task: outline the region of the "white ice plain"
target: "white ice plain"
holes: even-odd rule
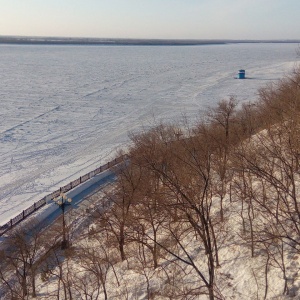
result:
[[[257,89],[290,74],[296,66],[298,44],[229,44],[231,45],[181,46],[38,46],[0,45],[0,99],[1,103],[0,118],[0,226],[39,199],[75,179],[112,159],[118,148],[125,147],[129,140],[128,133],[141,131],[161,122],[180,122],[185,115],[193,123],[207,106],[214,106],[218,101],[233,95],[242,103],[257,99]],[[238,80],[234,78],[240,68],[246,69],[246,80]]]

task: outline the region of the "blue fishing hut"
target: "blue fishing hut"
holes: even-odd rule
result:
[[[245,70],[241,69],[240,71],[239,69],[238,78],[239,79],[245,79]]]

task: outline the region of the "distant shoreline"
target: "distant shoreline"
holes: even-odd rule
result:
[[[224,40],[209,40],[205,39],[201,40],[183,39],[119,39],[111,38],[113,39],[105,38],[76,38],[54,37],[30,37],[8,36],[0,36],[0,44],[32,45],[104,45],[135,46],[186,46],[209,45],[219,45],[237,43],[300,43],[300,39],[298,40]]]

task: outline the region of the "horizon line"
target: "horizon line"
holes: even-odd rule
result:
[[[48,36],[29,36],[7,35],[0,35],[0,44],[45,44],[78,45],[139,45],[194,45],[217,44],[240,43],[300,43],[300,39],[199,39],[179,38],[173,39],[155,38],[108,38],[86,37],[70,37]]]

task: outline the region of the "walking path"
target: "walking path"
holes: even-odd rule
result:
[[[114,182],[115,178],[115,174],[111,170],[107,170],[102,173],[83,183],[77,187],[67,193],[66,192],[67,197],[72,199],[71,203],[66,208],[66,214],[70,211],[78,210],[78,214],[82,211],[83,207],[88,207],[88,202],[84,203],[88,197],[101,189]],[[34,219],[38,226],[42,230],[47,227],[60,217],[62,212],[60,207],[50,198],[46,205],[26,219],[24,223],[29,222]],[[0,238],[0,242],[9,236],[9,231]],[[15,226],[22,226],[23,222]]]

